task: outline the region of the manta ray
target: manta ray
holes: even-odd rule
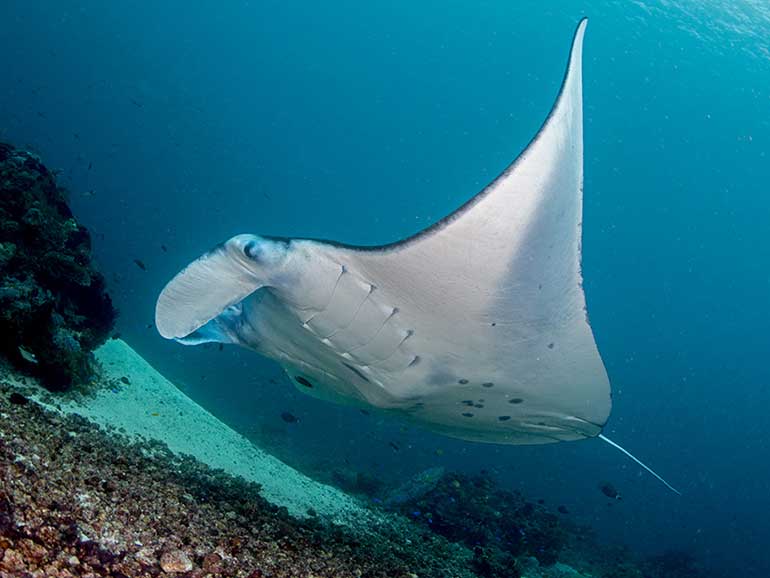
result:
[[[543,125],[524,151],[494,181],[451,214],[411,237],[381,246],[358,246],[314,239],[237,235],[195,260],[172,279],[161,292],[156,305],[156,324],[161,336],[187,344],[215,342],[241,345],[277,362],[300,390],[323,399],[391,411],[435,432],[467,440],[505,444],[541,444],[601,437],[669,485],[625,450],[601,434],[611,412],[611,386],[589,323],[582,281],[581,254],[583,174],[582,49],[587,19],[578,24],[558,98]]]

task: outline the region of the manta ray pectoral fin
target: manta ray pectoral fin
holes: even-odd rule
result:
[[[271,276],[279,267],[286,254],[286,243],[245,234],[236,236],[197,259],[180,272],[165,287],[157,300],[155,320],[159,333],[165,338],[182,340],[189,336],[188,344],[201,343],[209,341],[225,341],[226,329],[218,324],[209,323],[226,310],[259,289],[269,285]],[[200,336],[190,335],[199,330]]]

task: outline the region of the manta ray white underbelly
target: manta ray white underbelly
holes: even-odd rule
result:
[[[598,436],[611,411],[610,385],[588,321],[580,268],[583,170],[583,137],[581,60],[585,20],[577,27],[562,88],[547,121],[523,153],[491,184],[448,217],[407,240],[379,247],[358,247],[305,239],[277,239],[240,234],[190,264],[167,285],[157,301],[156,322],[161,335],[187,343],[215,341],[241,344],[279,362],[299,387],[314,395],[396,411],[433,430],[458,438],[513,444],[538,444]]]

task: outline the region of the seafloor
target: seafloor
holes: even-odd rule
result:
[[[560,578],[592,576],[602,578],[702,576],[687,565],[676,571],[680,558],[638,567],[624,551],[601,548],[587,531],[559,523],[555,516],[519,497],[496,490],[485,481],[475,482],[444,476],[430,491],[412,499],[431,502],[437,527],[440,514],[443,534],[418,521],[367,504],[333,487],[316,482],[261,450],[189,399],[123,342],[114,338],[95,352],[100,370],[88,392],[50,393],[30,378],[0,362],[0,578],[57,576],[120,577],[178,576],[193,577],[345,577],[350,576],[430,578]],[[499,512],[510,512],[511,528],[541,531],[540,544],[559,539],[558,560],[528,553],[516,555],[461,542],[466,526],[451,527],[457,520],[472,521],[479,536],[500,530]],[[453,506],[441,506],[448,497]]]
[[[308,505],[304,520],[291,516],[287,508],[266,501],[261,485],[210,467],[191,456],[172,452],[165,442],[102,426],[66,409],[74,407],[99,406],[98,395],[74,401],[57,400],[42,392],[33,381],[3,366],[0,384],[0,577],[44,576],[242,576],[247,577],[330,576],[473,576],[467,569],[467,552],[394,516],[372,516],[357,530],[353,519],[333,519],[342,512],[354,517],[356,511],[342,498],[335,513],[327,501],[337,492],[305,480],[305,498],[319,498],[320,514]],[[126,399],[120,409],[124,415],[143,414],[165,405],[156,392],[153,406],[138,407]],[[285,484],[296,483],[300,475],[286,467],[271,472],[276,483],[282,472]],[[108,372],[100,392],[113,396],[112,407],[121,403]],[[127,365],[136,360],[130,348],[117,346],[128,356]],[[142,381],[142,377],[127,372],[125,381]],[[127,368],[115,368],[115,356],[107,356],[115,371],[122,372]],[[155,410],[149,412],[152,418],[161,417]],[[222,434],[231,431],[222,423]],[[47,398],[41,405],[34,398]],[[289,497],[277,495],[278,502]]]

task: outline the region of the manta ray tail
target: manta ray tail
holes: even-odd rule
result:
[[[627,456],[655,477],[672,491],[678,495],[682,495],[681,492],[676,489],[672,486],[664,479],[649,467],[642,462],[625,449],[602,434],[598,434],[598,439],[599,438],[608,444],[617,449]]]

